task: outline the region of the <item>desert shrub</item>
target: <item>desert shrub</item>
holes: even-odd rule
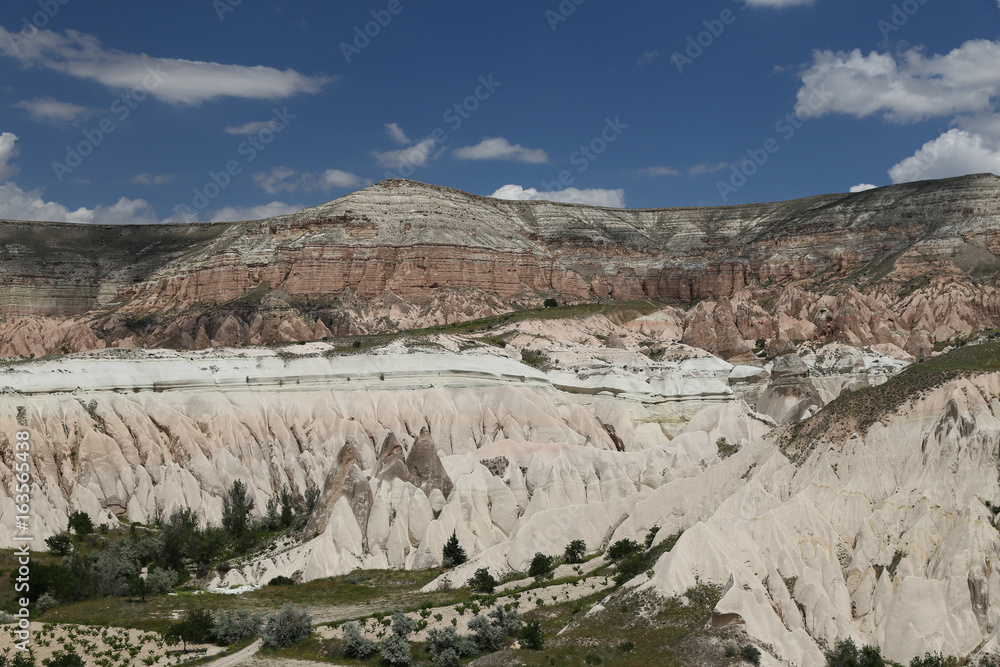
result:
[[[744,661],[754,665],[760,665],[761,653],[755,646],[747,644],[741,647],[740,652],[740,656]]]
[[[262,620],[261,615],[253,615],[247,610],[237,610],[232,612],[220,611],[216,614],[212,633],[218,644],[229,645],[256,636],[260,631]]]
[[[642,553],[632,553],[617,562],[616,567],[615,582],[618,587],[635,577],[641,574],[647,570],[647,562]]]
[[[403,637],[393,632],[384,638],[379,645],[381,654],[384,662],[394,667],[410,665],[412,658],[410,643]]]
[[[607,559],[612,562],[616,562],[622,560],[630,555],[640,553],[643,549],[636,541],[629,539],[624,539],[616,542],[608,548],[606,555]]]
[[[544,300],[543,304],[545,308],[554,308],[559,306],[558,301],[553,298],[548,298]]]
[[[459,635],[454,626],[443,629],[433,629],[429,631],[426,646],[428,653],[437,664],[441,664],[442,656],[450,652],[458,658],[471,656],[477,654],[477,647],[474,639],[468,635]]]
[[[0,625],[4,625],[14,623],[18,621],[17,617],[5,611],[0,610]]]
[[[131,541],[126,539],[119,539],[98,555],[93,565],[93,571],[96,578],[97,592],[103,596],[123,596],[129,593],[129,580],[138,575],[141,568],[138,554]]]
[[[177,571],[155,567],[148,572],[146,579],[148,586],[148,592],[153,595],[164,595],[171,592],[177,585],[178,579],[178,575]]]
[[[554,567],[554,560],[549,556],[536,551],[529,568],[529,576],[533,577],[538,581],[545,579],[551,578]]]
[[[532,619],[526,622],[521,630],[519,637],[524,648],[532,650],[541,650],[544,646],[544,636],[539,620]]]
[[[468,559],[466,552],[459,542],[456,530],[446,543],[443,549],[443,567],[449,568],[464,564]]]
[[[343,643],[341,651],[345,657],[363,660],[374,654],[377,650],[377,646],[375,642],[365,637],[361,630],[360,625],[356,622],[352,621],[344,625],[343,632]]]
[[[312,618],[308,611],[288,602],[279,611],[271,612],[264,620],[260,633],[264,646],[271,648],[283,648],[291,646],[305,640],[312,632]]]
[[[40,614],[56,606],[58,602],[50,593],[44,593],[36,600],[35,611]]]
[[[502,631],[505,635],[512,636],[517,636],[523,625],[520,613],[514,607],[502,606],[498,606],[492,611],[488,615],[492,623]]]
[[[586,543],[582,540],[572,540],[566,547],[564,554],[564,559],[566,563],[574,564],[583,562],[586,551]]]
[[[468,626],[473,635],[476,645],[480,651],[487,652],[494,652],[500,649],[504,643],[505,634],[502,629],[493,624],[489,619],[483,616],[477,615],[469,621]]]
[[[268,582],[267,586],[283,586],[294,585],[294,580],[286,576],[281,575],[274,577]]]
[[[439,654],[435,663],[434,663],[436,667],[460,667],[461,664],[459,654],[453,649],[447,649]]]
[[[392,633],[405,639],[409,638],[416,628],[416,621],[407,616],[401,612],[395,612],[391,618],[392,628]]]
[[[497,585],[496,579],[492,576],[487,568],[479,568],[468,581],[468,585],[473,591],[489,595],[493,593]]]
[[[367,638],[363,635],[357,622],[351,622],[344,625],[343,644],[342,652],[344,656],[350,658],[365,660],[376,652],[377,648],[375,642]]]

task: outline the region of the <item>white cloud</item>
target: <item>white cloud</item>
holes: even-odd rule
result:
[[[390,136],[396,144],[406,146],[412,143],[398,123],[387,123],[385,126]]]
[[[25,65],[47,68],[78,78],[97,82],[115,90],[143,88],[162,101],[174,104],[196,104],[225,97],[256,99],[280,99],[301,93],[317,93],[328,80],[324,77],[309,77],[291,69],[283,70],[262,66],[229,65],[212,62],[157,57],[105,48],[96,37],[75,31],[62,34],[47,30],[39,30],[31,40],[26,40],[0,26],[0,52],[16,59]]]
[[[992,109],[991,100],[1000,93],[1000,44],[986,40],[972,40],[944,55],[925,56],[921,51],[912,48],[897,59],[893,55],[873,52],[866,56],[859,50],[848,52],[818,51],[814,53],[814,62],[802,75],[803,88],[799,91],[796,112],[803,117],[828,113],[842,113],[860,118],[880,114],[894,122],[908,122],[963,113],[980,113]]]
[[[437,143],[435,139],[429,136],[413,146],[397,150],[381,152],[376,151],[372,153],[380,165],[392,169],[401,169],[405,167],[421,167],[426,166],[432,157],[437,157],[432,153]]]
[[[319,175],[307,172],[300,173],[283,165],[264,172],[253,173],[253,179],[257,185],[269,194],[273,195],[283,191],[292,192],[300,190],[307,191],[328,190],[332,188],[352,188],[366,186],[372,182],[349,172],[334,169],[330,169]]]
[[[352,173],[334,169],[330,169],[322,174],[320,180],[326,187],[351,188],[361,187],[371,183],[371,181],[359,177]]]
[[[224,130],[227,134],[240,135],[248,135],[255,134],[264,129],[272,129],[272,120],[266,121],[254,121],[248,122],[242,125],[225,127]]]
[[[850,188],[850,193],[858,193],[874,189],[876,189],[878,186],[870,184],[860,184]]]
[[[467,146],[456,149],[453,154],[460,159],[471,160],[506,160],[532,164],[542,164],[548,162],[548,154],[542,149],[529,149],[519,145],[512,145],[507,139],[500,137],[492,138],[486,137],[479,144],[472,146]]]
[[[640,174],[653,177],[668,176],[680,176],[681,172],[672,168],[661,166],[654,166],[646,168],[640,170]]]
[[[159,185],[173,182],[175,178],[175,174],[159,174],[157,175],[146,173],[134,175],[130,181],[132,184],[149,185]]]
[[[127,224],[150,224],[160,222],[150,204],[142,199],[133,200],[123,197],[110,207],[100,206],[90,209],[83,207],[73,210],[61,204],[45,200],[42,188],[31,191],[24,191],[15,182],[0,183],[0,219],[83,223],[112,225]]]
[[[650,51],[644,53],[637,61],[636,65],[639,67],[642,67],[651,63],[660,57],[660,53],[656,51]]]
[[[0,181],[4,181],[13,177],[19,172],[19,168],[9,162],[19,154],[19,150],[16,144],[18,137],[12,133],[8,132],[3,132],[0,136]]]
[[[517,185],[505,185],[494,192],[491,196],[498,199],[515,200],[549,201],[617,208],[625,208],[625,193],[623,189],[586,189],[568,188],[564,190],[551,192],[540,192],[534,188],[526,189]]]
[[[722,161],[717,163],[701,163],[691,168],[690,173],[692,175],[698,175],[714,173],[727,168],[731,165],[729,162]]]
[[[46,97],[33,100],[27,100],[16,103],[13,107],[27,111],[34,120],[44,122],[60,124],[73,123],[93,115],[95,110],[75,104],[58,101],[51,97]]]
[[[744,0],[747,7],[757,7],[780,8],[805,5],[811,5],[814,0]]]
[[[981,135],[955,128],[926,143],[910,157],[904,159],[889,170],[889,174],[894,183],[898,183],[949,177],[977,173],[989,172],[1000,175],[1000,144]]]
[[[302,205],[291,205],[276,201],[267,204],[249,207],[225,207],[209,215],[209,222],[234,222],[250,220],[258,220],[283,215],[301,210],[306,207]]]

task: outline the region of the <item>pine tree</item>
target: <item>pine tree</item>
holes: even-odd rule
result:
[[[443,548],[443,566],[448,568],[457,566],[465,563],[468,559],[465,551],[459,542],[456,530],[453,533]]]

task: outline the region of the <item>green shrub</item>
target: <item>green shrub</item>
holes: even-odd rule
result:
[[[264,646],[270,648],[283,648],[291,646],[305,640],[312,632],[312,618],[308,611],[293,604],[284,604],[281,610],[272,612],[265,617],[260,633]]]
[[[58,602],[50,593],[44,593],[36,600],[35,611],[40,614],[58,605]]]
[[[554,308],[559,306],[558,301],[554,298],[548,298],[544,300],[543,305],[546,308]]]
[[[153,595],[164,595],[172,592],[177,585],[179,574],[174,570],[155,567],[148,571],[146,579],[148,587],[148,592]]]
[[[473,577],[469,579],[468,586],[475,592],[486,594],[492,594],[498,583],[494,577],[492,576],[487,568],[480,568],[474,573]]]
[[[519,637],[524,648],[532,650],[541,650],[544,646],[544,634],[541,628],[540,621],[533,619],[526,622],[520,633]]]
[[[586,552],[586,543],[582,540],[572,540],[566,547],[564,554],[564,559],[566,563],[574,564],[583,562]]]
[[[650,549],[660,529],[660,526],[652,526],[647,533],[644,539],[644,545],[646,550]]]
[[[391,633],[381,641],[379,645],[381,654],[384,661],[389,665],[396,667],[404,667],[411,664],[412,658],[410,643],[404,638],[395,633]]]
[[[743,660],[753,665],[760,665],[761,653],[755,646],[747,644],[741,647],[740,651],[740,655]]]
[[[216,642],[222,645],[228,645],[251,638],[259,634],[262,622],[262,615],[253,615],[247,610],[237,610],[232,612],[220,611],[215,616],[212,634],[215,638]]]
[[[377,649],[375,642],[365,637],[362,633],[358,623],[353,621],[344,625],[343,642],[342,652],[345,657],[362,660],[366,659],[375,653]]]
[[[616,542],[607,549],[606,556],[610,562],[617,562],[633,554],[640,553],[643,549],[636,541],[629,539],[624,539]]]
[[[289,586],[295,584],[294,580],[289,577],[282,575],[273,577],[268,583],[267,586]]]
[[[528,572],[529,576],[533,577],[538,581],[551,578],[553,573],[554,563],[553,558],[537,551],[533,558]]]
[[[65,556],[69,554],[73,547],[71,539],[67,532],[62,532],[45,539],[46,544],[53,555],[61,556]]]
[[[438,665],[449,664],[451,658],[449,654],[454,654],[456,659],[477,654],[477,647],[474,639],[467,635],[459,635],[455,627],[447,627],[443,629],[434,629],[429,631],[426,646],[429,655]]]

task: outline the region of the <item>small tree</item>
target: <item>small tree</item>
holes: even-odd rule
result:
[[[551,578],[553,574],[554,564],[552,557],[538,552],[536,552],[530,566],[528,574],[536,579],[536,581],[540,581]]]
[[[478,650],[475,641],[471,636],[458,634],[456,628],[451,625],[442,629],[433,629],[429,631],[426,646],[430,657],[440,666],[451,664],[451,653],[455,656],[456,660],[462,657],[468,657],[476,654]]]
[[[646,535],[644,541],[645,549],[649,550],[652,546],[653,542],[655,539],[660,529],[660,526],[654,526],[649,529]]]
[[[520,633],[519,637],[521,641],[521,645],[525,648],[532,650],[541,650],[544,646],[544,635],[541,629],[540,621],[533,619],[526,622]]]
[[[620,561],[630,555],[641,552],[642,548],[636,541],[629,539],[624,539],[616,542],[608,548],[606,555],[607,559],[612,562]]]
[[[468,582],[469,587],[475,592],[489,595],[493,593],[497,585],[496,579],[492,576],[487,568],[479,568]]]
[[[267,530],[276,530],[281,524],[281,519],[278,513],[278,501],[274,498],[269,498],[266,505],[266,511],[264,521]]]
[[[82,511],[78,510],[69,515],[68,526],[77,536],[84,537],[93,532],[94,528],[93,522],[89,515]]]
[[[227,645],[253,637],[259,634],[262,621],[262,615],[253,615],[247,610],[238,610],[231,612],[221,611],[216,614],[212,633],[219,644]]]
[[[187,653],[187,643],[208,643],[211,639],[214,622],[214,618],[208,610],[200,609],[189,609],[185,617],[169,626],[164,635],[166,641],[170,644],[183,643],[183,652]]]
[[[148,572],[146,579],[149,589],[149,594],[156,595],[164,595],[170,593],[177,586],[178,578],[178,574],[176,571],[155,567]]]
[[[265,618],[260,634],[264,646],[270,648],[283,648],[291,646],[305,640],[312,632],[312,618],[308,611],[293,604],[284,604],[281,610],[272,612]]]
[[[142,602],[145,602],[147,594],[151,592],[146,578],[137,573],[129,579],[128,584],[129,594],[134,598],[140,598]]]
[[[564,554],[564,559],[567,563],[574,564],[583,562],[586,552],[586,544],[584,540],[572,540],[566,547]]]
[[[416,629],[416,622],[400,612],[395,612],[392,617],[392,633],[382,640],[380,647],[383,660],[390,665],[397,666],[409,665],[412,661],[412,657],[409,637]]]
[[[235,538],[240,538],[247,532],[249,525],[249,518],[255,506],[255,502],[249,491],[248,487],[240,480],[236,480],[223,499],[222,523],[226,531]]]
[[[281,509],[280,521],[282,526],[289,527],[293,522],[295,511],[295,506],[294,497],[286,485],[282,490],[280,495]]]
[[[449,568],[457,566],[466,562],[468,558],[464,549],[459,542],[457,535],[457,531],[453,531],[452,535],[446,543],[443,549],[443,567]]]
[[[511,606],[498,605],[495,609],[490,612],[488,616],[493,624],[497,627],[506,635],[513,637],[518,635],[523,626],[521,616],[515,607]]]
[[[310,484],[305,493],[305,508],[306,514],[311,514],[314,509],[320,494],[320,489],[315,485]]]
[[[554,308],[559,306],[558,301],[553,298],[548,298],[544,300],[543,304],[545,308]]]
[[[346,657],[361,660],[365,660],[377,651],[376,643],[363,635],[357,622],[352,621],[344,626],[343,643],[342,654]]]
[[[45,539],[46,544],[53,555],[62,556],[67,556],[72,549],[73,545],[70,537],[67,532],[61,532]]]

